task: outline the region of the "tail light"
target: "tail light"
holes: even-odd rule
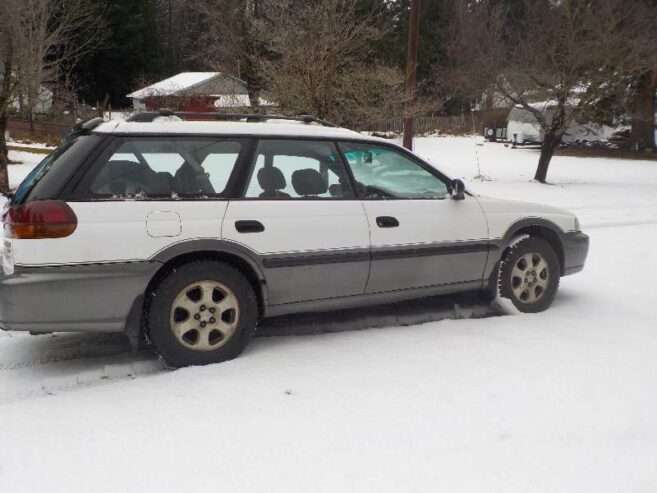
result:
[[[69,236],[74,232],[77,226],[77,218],[74,212],[66,202],[55,200],[45,200],[28,202],[19,206],[9,208],[3,215],[5,237],[19,239],[34,239],[61,238]]]

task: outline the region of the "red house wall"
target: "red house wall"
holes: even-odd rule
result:
[[[161,108],[169,108],[177,111],[200,112],[211,112],[216,111],[214,105],[216,98],[209,96],[152,96],[144,99],[144,103],[148,111],[157,111]]]

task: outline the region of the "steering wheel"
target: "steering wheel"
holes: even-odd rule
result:
[[[365,195],[370,198],[396,198],[395,195],[381,188],[372,186],[364,186]]]

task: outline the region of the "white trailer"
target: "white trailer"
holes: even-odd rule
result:
[[[507,122],[507,141],[521,145],[539,144],[543,142],[544,133],[533,114],[519,105],[510,110]],[[563,138],[563,143],[580,143],[606,141],[614,132],[618,131],[620,127],[588,123],[573,122],[568,128]],[[550,121],[555,111],[555,105],[547,103],[536,103],[531,105],[541,110],[542,114]]]

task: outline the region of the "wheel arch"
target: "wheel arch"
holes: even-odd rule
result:
[[[144,313],[148,303],[150,295],[159,283],[173,270],[178,266],[191,261],[202,260],[214,260],[226,263],[240,271],[247,279],[253,288],[258,304],[258,317],[264,316],[267,305],[267,286],[263,272],[255,254],[237,244],[221,240],[207,240],[192,240],[171,245],[155,254],[149,261],[161,264],[148,281],[143,294],[136,298],[130,311],[124,331],[130,340],[132,347],[137,350],[143,333],[144,325]]]
[[[260,316],[264,315],[267,302],[267,287],[265,278],[260,264],[255,253],[250,251],[238,244],[222,240],[192,240],[173,245],[157,253],[152,259],[162,264],[150,281],[145,291],[146,294],[150,293],[164,277],[170,273],[176,266],[199,259],[220,261],[232,266],[242,273],[247,279],[251,285],[258,301],[258,311]]]
[[[501,242],[502,254],[500,258],[503,258],[509,247],[513,239],[519,236],[526,235],[537,237],[542,239],[548,243],[554,250],[559,260],[561,275],[565,272],[565,252],[562,238],[563,232],[559,226],[552,222],[541,218],[528,218],[516,222],[508,229]]]

